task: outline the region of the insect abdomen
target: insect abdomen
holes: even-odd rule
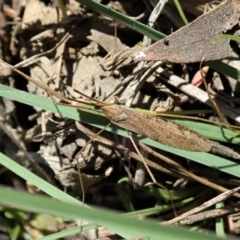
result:
[[[118,105],[111,105],[109,106],[105,106],[101,108],[105,115],[114,123],[126,129],[139,133],[156,141],[165,145],[177,148],[184,150],[192,151],[207,152],[211,151],[212,146],[211,141],[199,134],[189,129],[177,124],[167,120],[147,114],[139,112],[135,110],[126,108]]]

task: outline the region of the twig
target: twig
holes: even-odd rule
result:
[[[163,9],[168,0],[159,0],[158,2],[151,13],[151,14],[148,20],[148,26],[152,28],[154,27],[155,23]],[[147,47],[147,46],[151,45],[151,38],[149,38],[149,37],[145,35],[143,39],[143,47]]]
[[[47,51],[37,54],[13,66],[16,68],[20,68],[29,66],[33,64],[38,61],[40,57],[44,56],[53,52],[60,46],[64,43],[66,43],[66,42],[71,36],[69,32],[67,33],[66,33],[60,41],[52,48]]]
[[[125,105],[130,106],[136,93],[141,87],[143,85],[147,78],[142,78],[139,80],[136,79],[140,78],[138,74],[135,79],[137,80],[136,81],[131,83],[125,90],[121,98],[127,104]],[[151,27],[153,27],[155,22],[160,14],[163,8],[167,1],[168,0],[159,0],[158,4],[156,5],[151,14],[148,21],[148,25]],[[143,41],[143,47],[146,47],[151,43],[148,37],[146,36],[144,36]],[[144,62],[140,62],[137,67],[137,70],[142,69],[145,63]]]
[[[191,215],[199,212],[219,202],[221,202],[232,196],[232,195],[240,190],[240,186],[237,187],[233,189],[223,193],[212,199],[204,203],[200,206],[193,209],[175,218],[169,221],[163,223],[169,224],[173,224],[178,222]]]
[[[25,145],[18,139],[12,134],[12,130],[10,128],[7,124],[0,120],[0,129],[2,129],[5,133],[12,141],[18,148],[18,149],[22,151],[28,160],[30,161],[31,165],[38,175],[40,176],[47,181],[54,185],[54,183],[52,180],[46,173],[37,163],[35,158],[27,151]]]
[[[196,175],[188,171],[174,161],[161,154],[154,151],[151,148],[140,142],[139,143],[139,144],[143,149],[147,151],[154,156],[158,157],[160,159],[172,167],[171,169],[172,171],[180,173],[192,179],[216,190],[220,192],[225,192],[230,190],[226,188],[218,185],[213,182],[209,181],[209,180],[202,177]],[[239,198],[240,198],[240,194],[238,193],[236,193],[233,195]]]
[[[197,222],[202,221],[208,219],[210,219],[222,217],[230,214],[239,213],[240,211],[240,203],[224,207],[218,209],[214,209],[206,211],[196,214],[190,216],[185,219],[180,221],[179,224],[180,225],[191,225]]]
[[[212,103],[209,100],[208,96],[206,92],[196,87],[189,83],[188,83],[183,79],[175,75],[171,75],[171,74],[166,72],[163,68],[159,67],[157,70],[157,73],[162,74],[166,77],[163,77],[161,74],[161,79],[165,82],[177,88],[188,95],[194,98],[195,98],[211,107],[212,107]],[[217,104],[219,107],[221,112],[230,118],[234,120],[239,123],[240,123],[240,112],[228,105],[224,102],[220,100],[216,99],[214,99]]]
[[[76,121],[76,125],[79,130],[90,137],[91,137],[95,136],[94,141],[96,141],[107,145],[117,149],[120,151],[125,152],[127,152],[129,156],[136,160],[140,162],[142,161],[139,155],[132,151],[130,151],[122,145],[115,142],[109,140],[101,136],[96,136],[96,134],[87,128],[83,126],[80,122]],[[180,172],[173,173],[169,170],[165,168],[164,168],[148,159],[144,157],[144,161],[146,162],[148,166],[158,171],[168,174],[172,176],[179,177],[183,177]]]

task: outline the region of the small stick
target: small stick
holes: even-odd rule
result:
[[[151,14],[148,20],[148,26],[152,28],[154,27],[155,23],[158,18],[164,7],[167,2],[167,0],[158,0],[158,2],[151,13]],[[143,46],[144,48],[150,45],[151,45],[151,40],[152,42],[151,38],[150,38],[145,35],[143,39]]]
[[[208,210],[206,211],[194,214],[178,222],[179,225],[191,225],[195,223],[200,221],[204,221],[208,219],[213,219],[223,217],[227,215],[231,215],[235,213],[239,213],[240,211],[240,207],[239,203],[223,207],[221,208]]]
[[[176,223],[193,214],[195,214],[219,202],[223,201],[232,196],[232,195],[240,190],[240,188],[239,186],[235,188],[226,192],[222,193],[214,198],[204,203],[198,207],[195,208],[173,219],[163,223],[167,224],[172,224]]]
[[[202,66],[204,61],[204,57],[200,63],[200,67],[199,65],[201,75],[204,85],[205,88],[209,99],[212,104],[213,108],[216,112],[220,120],[220,121],[224,123],[225,122],[223,118],[223,114],[220,111],[218,107],[216,102],[215,101],[212,97],[209,91],[208,86],[206,80],[206,79],[202,70]]]
[[[95,137],[94,138],[94,141],[101,142],[99,143],[103,143],[106,145],[114,148],[121,152],[128,152],[128,155],[132,158],[139,162],[142,162],[142,160],[140,156],[135,152],[131,151],[121,144],[117,143],[98,135],[82,125],[80,122],[76,121],[76,125],[79,130],[91,138]],[[147,165],[156,170],[161,172],[165,173],[174,177],[186,177],[186,173],[185,175],[179,172],[174,173],[164,167],[162,167],[158,164],[154,162],[153,162],[145,157],[144,156],[144,160],[147,164]]]
[[[134,141],[130,134],[129,137],[136,151],[140,157],[142,161],[142,162],[151,178],[154,184],[155,184],[160,187],[164,189],[168,192],[170,198],[171,204],[172,205],[175,216],[177,216],[175,207],[173,202],[171,193],[166,187],[161,184],[157,182],[154,176],[150,170],[148,166],[143,157],[138,148],[134,142]]]

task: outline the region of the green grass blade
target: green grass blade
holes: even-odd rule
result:
[[[179,4],[179,0],[174,0],[174,3],[178,11],[181,18],[185,25],[187,25],[189,23],[183,11],[180,2]]]
[[[195,131],[199,132],[199,133],[207,138],[218,141],[227,142],[231,143],[238,144],[240,143],[240,138],[239,134],[232,131],[228,129],[217,126],[211,124],[200,122],[188,120],[179,119],[175,119],[169,118],[169,120],[171,120],[177,123],[187,127]]]
[[[219,35],[216,39],[216,41],[219,41],[223,39],[228,39],[234,41],[238,43],[240,42],[240,37],[234,35],[228,34],[223,34]]]
[[[171,240],[175,239],[182,240],[217,240],[222,239],[210,234],[206,234],[194,232],[190,232],[188,229],[174,226],[161,225],[161,224],[145,220],[143,221],[127,217],[105,210],[86,208],[80,207],[79,204],[74,204],[52,201],[51,199],[41,196],[33,195],[18,191],[11,190],[6,188],[0,187],[0,204],[8,207],[21,209],[27,211],[39,213],[46,213],[55,216],[71,219],[81,219],[86,221],[93,222],[98,225],[106,227],[111,230],[119,232],[125,234],[125,239],[130,239],[137,236],[148,237],[151,239],[160,239]],[[228,237],[229,240],[234,240],[238,238]]]
[[[106,126],[109,122],[107,119],[97,113],[97,118],[95,114],[83,111],[79,111],[76,109],[71,107],[61,106],[60,105],[56,106],[51,100],[42,98],[38,96],[14,89],[0,84],[0,96],[6,97],[10,99],[24,103],[33,106],[39,107],[45,110],[51,111],[57,113],[61,112],[62,116],[63,116],[87,123],[98,128],[102,128]],[[236,163],[214,155],[209,153],[197,152],[191,152],[178,149],[166,146],[156,142],[152,140],[136,134],[132,134],[133,138],[134,138],[148,145],[183,157],[213,168],[218,169],[223,172],[239,177],[240,175],[240,165]],[[118,127],[112,124],[107,130],[128,138],[128,134],[125,130]],[[199,129],[194,129],[197,131]]]
[[[143,24],[124,15],[108,7],[93,0],[76,0],[79,2],[87,6],[93,10],[113,19],[120,23],[121,23],[136,31],[148,36],[153,39],[158,40],[166,36],[166,35],[151,28]]]
[[[131,200],[127,193],[125,193],[124,188],[125,190],[126,181],[127,183],[129,182],[129,178],[123,177],[125,178],[123,178],[118,181],[116,185],[116,189],[118,196],[121,200],[123,205],[125,208],[127,212],[131,212],[135,211],[135,209]]]
[[[233,78],[239,81],[240,81],[240,70],[238,70],[238,69],[224,63],[219,61],[210,61],[205,63],[207,65],[218,72]]]
[[[75,108],[66,106],[56,105],[53,103],[51,99],[46,99],[29,93],[5,86],[0,84],[0,96],[8,98],[29,105],[41,108],[45,110],[53,112],[72,119],[84,122],[99,128],[102,128],[108,124],[109,122],[104,115],[104,114],[97,111],[83,110],[80,111]],[[238,137],[238,134],[227,129],[220,128],[220,127],[209,124],[194,121],[179,119],[174,119],[170,118],[175,122],[192,129],[207,137],[220,141],[227,142],[236,143],[240,143],[240,137]],[[113,125],[107,129],[109,130],[118,133],[123,136],[128,137],[126,131],[114,125]],[[94,116],[97,115],[97,118]],[[143,137],[139,137],[140,139]]]
[[[220,218],[216,218],[215,221],[215,227],[216,235],[223,238],[226,237],[225,228],[225,222],[223,217],[218,217]],[[220,202],[215,205],[216,207],[216,209],[224,207],[224,203],[222,202]]]
[[[68,202],[76,204],[80,204],[78,205],[80,206],[84,205],[79,201],[55,187],[50,184],[20,165],[0,152],[0,164],[13,172],[17,175],[29,182],[30,182],[47,194],[62,202]],[[83,206],[87,207],[89,206],[85,205]]]
[[[73,235],[83,232],[93,229],[97,228],[96,227],[96,225],[90,224],[80,227],[76,227],[69,229],[61,231],[57,233],[51,234],[47,236],[40,238],[38,239],[41,240],[53,240],[60,239]]]

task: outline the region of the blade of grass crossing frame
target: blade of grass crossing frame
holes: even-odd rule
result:
[[[93,117],[92,113],[85,111],[79,111],[74,108],[63,106],[58,106],[58,111],[55,105],[48,99],[42,98],[38,96],[4,86],[0,84],[0,96],[1,96],[33,106],[39,107],[43,109],[57,113],[60,111],[62,115],[76,120],[84,122],[96,127],[101,128],[107,125],[108,120],[105,118],[97,111]],[[219,169],[219,170],[237,177],[240,176],[240,165],[233,162],[217,156],[207,153],[197,153],[185,151],[165,146],[147,138],[145,138],[136,134],[131,135],[136,139],[151,146],[164,150],[189,159],[205,165],[211,167]],[[113,125],[106,130],[115,133],[128,138],[126,131]],[[210,127],[209,131],[212,129]]]
[[[50,196],[54,197],[54,198],[59,200],[59,201],[72,203],[77,204],[80,206],[83,206],[82,203],[74,198],[63,192],[58,189],[42,179],[28,170],[17,163],[2,153],[0,151],[0,164],[13,172],[17,175],[29,182],[30,182],[35,186]],[[90,206],[84,205],[85,207],[89,207]]]
[[[181,18],[184,23],[184,24],[188,24],[189,23],[183,11],[180,3],[179,0],[174,0],[174,3],[178,11]]]
[[[160,235],[162,239],[169,240],[177,239],[180,240],[220,240],[220,238],[210,233],[208,234],[196,232],[192,232],[185,228],[173,226],[164,225],[148,220],[141,220],[125,217],[127,216],[122,216],[117,213],[105,210],[84,208],[78,208],[78,205],[74,204],[57,202],[42,196],[37,196],[26,193],[15,191],[0,187],[0,204],[4,206],[11,207],[33,212],[40,213],[44,212],[51,215],[69,219],[79,219],[80,217],[84,220],[89,221],[101,226],[105,227],[118,233],[118,234],[126,239],[130,239],[137,236],[146,237],[153,239],[158,239]],[[237,240],[237,238],[232,237],[228,237],[229,240]],[[18,201],[15,200],[17,196]]]

